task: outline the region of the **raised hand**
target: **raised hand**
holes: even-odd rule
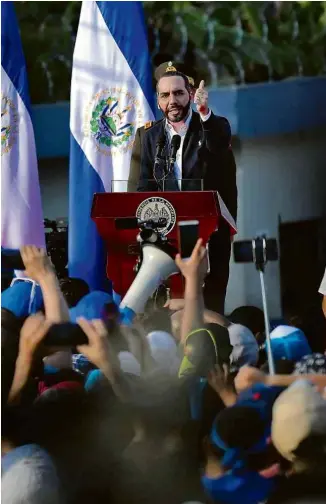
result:
[[[40,249],[35,246],[29,245],[28,246],[24,246],[20,249],[23,262],[25,266],[25,275],[35,281],[39,283],[43,278],[49,274],[54,274],[53,266],[49,257],[48,257],[45,249]]]
[[[117,365],[117,360],[116,356],[112,354],[108,339],[108,332],[102,320],[96,320],[88,321],[83,318],[79,318],[77,322],[87,336],[89,341],[88,345],[81,345],[77,347],[77,350],[84,355],[110,379],[113,375],[113,372]]]
[[[202,80],[200,83],[199,87],[196,91],[194,98],[194,103],[195,103],[197,107],[197,111],[202,115],[207,115],[209,111],[208,102],[208,93],[206,89],[205,88],[205,82]]]
[[[223,367],[216,365],[215,369],[210,372],[207,378],[209,384],[221,398],[226,406],[231,406],[236,402],[237,396],[230,382],[229,369],[228,365],[223,363]]]
[[[264,373],[257,369],[252,367],[246,366],[240,367],[240,369],[235,379],[235,387],[238,392],[245,390],[251,387],[257,383],[261,383],[266,384],[267,382],[267,377]]]

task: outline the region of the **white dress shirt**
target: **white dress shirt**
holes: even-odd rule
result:
[[[171,143],[172,137],[175,135],[180,135],[181,141],[180,147],[177,152],[176,159],[174,166],[174,173],[176,178],[178,182],[179,188],[181,191],[182,171],[182,165],[183,147],[186,134],[187,133],[192,116],[193,112],[191,108],[188,115],[183,128],[177,132],[173,127],[173,123],[169,123],[166,119],[166,124],[165,128],[167,132],[169,140],[169,143]],[[205,122],[210,118],[211,114],[211,110],[209,110],[208,114],[204,115],[200,114],[200,117],[203,122]]]

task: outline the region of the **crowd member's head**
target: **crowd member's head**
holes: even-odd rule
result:
[[[78,278],[74,278],[68,277],[69,278],[64,278],[60,280],[60,287],[69,308],[75,307],[81,299],[89,293],[89,287],[87,283],[83,280]]]
[[[151,331],[147,336],[147,341],[150,349],[151,355],[153,358],[156,368],[167,373],[177,376],[178,371],[180,363],[180,358],[178,354],[178,348],[172,336],[168,333],[164,331]]]
[[[265,330],[264,318],[264,314],[262,310],[254,306],[242,306],[235,309],[227,318],[234,324],[240,324],[248,328],[254,335],[259,345],[263,342]]]
[[[71,321],[75,322],[79,317],[83,317],[87,320],[102,319],[106,319],[107,313],[106,306],[112,303],[112,297],[108,293],[101,291],[94,291],[87,294],[78,302],[76,306],[70,309],[70,317]]]
[[[171,317],[168,309],[162,308],[158,309],[150,308],[148,312],[144,316],[141,321],[145,331],[149,333],[155,331],[165,331],[172,335],[172,326]]]
[[[316,374],[326,374],[326,355],[324,354],[316,353],[314,354],[305,355],[301,360],[296,363],[294,367],[293,374],[299,375]]]
[[[293,384],[281,394],[275,402],[273,409],[272,438],[274,445],[284,458],[292,462],[297,472],[306,471],[315,473],[321,470],[325,472],[326,464],[326,401],[310,382],[299,380]]]
[[[10,311],[19,318],[26,317],[31,313],[35,313],[43,309],[43,297],[41,289],[36,283],[25,279],[15,279],[15,283],[1,294],[1,307]]]
[[[270,333],[271,343],[273,355],[275,360],[287,359],[296,362],[306,355],[312,353],[305,334],[301,330],[291,326],[279,325]]]
[[[239,324],[231,324],[228,328],[229,335],[231,344],[233,348],[230,358],[230,362],[232,367],[240,368],[245,365],[254,366],[257,364],[259,356],[259,347],[254,335],[246,326]]]
[[[191,376],[206,377],[209,372],[214,369],[216,364],[222,365],[230,363],[230,356],[232,351],[232,347],[227,329],[217,324],[206,324],[204,328],[198,329],[191,332],[187,337],[184,346],[184,356],[179,371],[179,377]]]
[[[29,444],[17,448],[8,453],[2,460],[1,497],[1,501],[6,504],[14,504],[27,503],[40,504],[44,503],[53,504],[61,504],[64,500],[60,482],[53,462],[47,452],[37,445]]]
[[[279,388],[269,387],[262,385],[255,385],[255,386],[240,394],[235,405],[224,410],[216,417],[211,434],[211,442],[226,452],[222,460],[223,467],[231,468],[241,464],[246,465],[247,461],[249,455],[264,455],[270,443],[270,437],[273,403],[280,392]]]

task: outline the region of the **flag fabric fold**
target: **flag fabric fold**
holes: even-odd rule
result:
[[[31,244],[41,247],[45,247],[45,239],[41,198],[39,182],[36,151],[33,127],[31,117],[27,75],[25,61],[16,17],[13,2],[1,2],[1,157],[2,165],[1,188],[1,210],[2,216],[1,238],[3,247],[15,249],[23,245]]]
[[[142,2],[84,1],[82,5],[78,30],[74,52],[71,91],[70,128],[71,132],[69,194],[69,276],[82,278],[88,283],[91,289],[100,289],[104,287],[105,271],[105,247],[97,232],[96,227],[90,217],[94,192],[126,191],[126,183],[129,173],[132,146],[136,130],[147,122],[154,119],[152,80]]]

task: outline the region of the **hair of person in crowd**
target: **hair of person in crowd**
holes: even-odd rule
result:
[[[75,307],[82,298],[90,292],[89,286],[84,280],[77,278],[67,277],[69,278],[64,278],[60,280],[60,287],[69,308]]]

